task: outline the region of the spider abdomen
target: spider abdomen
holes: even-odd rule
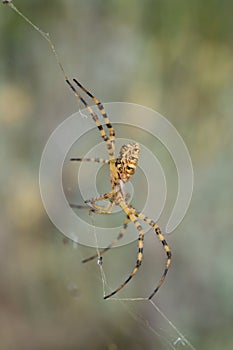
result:
[[[137,142],[133,144],[129,144],[125,145],[122,146],[118,157],[115,164],[117,168],[118,172],[119,179],[126,183],[135,172],[138,162],[140,151],[140,146]]]

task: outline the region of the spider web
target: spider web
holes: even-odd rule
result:
[[[184,349],[189,349],[196,350],[196,349],[180,330],[176,326],[153,300],[149,300],[144,297],[132,297],[122,298],[115,296],[104,301],[107,302],[113,302],[120,303],[123,307],[126,312],[137,322],[146,328],[167,348],[176,350],[181,348]],[[94,217],[92,213],[89,214],[91,219],[96,252],[98,255],[97,264],[99,268],[99,275],[96,276],[97,280],[101,281],[102,285],[102,293],[104,297],[107,293],[106,290],[113,291],[113,290],[109,284],[107,278],[104,268],[104,263],[100,251],[98,244],[98,240],[94,223]],[[141,314],[139,311],[138,303],[145,303],[149,304],[149,308],[150,312],[155,312],[165,324],[167,330],[161,328],[157,329],[157,327],[150,322],[148,318]],[[133,309],[132,304],[134,307]]]

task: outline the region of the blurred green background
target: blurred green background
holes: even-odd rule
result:
[[[35,2],[15,0],[15,5],[43,30],[50,33],[69,76],[78,78],[104,102],[119,101],[138,103],[157,110],[171,121],[180,133],[188,146],[194,166],[195,183],[193,197],[188,213],[176,231],[168,237],[173,253],[173,262],[167,280],[154,301],[198,349],[213,350],[233,348],[232,328],[233,324],[232,226],[232,182],[233,164],[232,160],[233,100],[233,2],[229,0],[218,1],[184,0],[143,1],[101,0],[43,0]],[[1,178],[0,293],[0,348],[5,350],[38,349],[104,349],[109,350],[132,349],[166,349],[164,341],[149,329],[148,322],[176,348],[189,349],[175,342],[177,337],[149,303],[123,304],[119,302],[103,301],[98,267],[95,262],[85,266],[81,264],[81,258],[90,254],[93,250],[66,242],[50,221],[42,205],[38,182],[38,170],[42,151],[51,132],[67,117],[77,110],[76,101],[64,83],[53,56],[45,41],[8,7],[1,5],[0,10],[0,108]],[[162,271],[164,255],[156,241],[152,251],[146,241],[147,252],[144,267],[130,284],[124,295],[147,295]],[[126,277],[135,261],[136,242],[121,248],[113,249],[106,257],[106,269],[113,288]]]

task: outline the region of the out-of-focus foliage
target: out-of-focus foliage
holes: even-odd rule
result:
[[[173,264],[167,279],[156,300],[166,313],[199,350],[233,349],[232,325],[233,321],[232,297],[233,293],[232,264],[233,230],[232,219],[232,192],[233,68],[233,2],[229,0],[218,1],[184,0],[134,0],[73,0],[46,1],[15,1],[16,6],[52,37],[63,63],[71,77],[76,76],[103,101],[122,101],[138,103],[155,109],[167,117],[181,133],[190,151],[194,166],[195,184],[193,198],[189,211],[182,223],[168,239],[173,249]],[[0,337],[1,349],[109,349],[154,349],[163,347],[158,338],[128,313],[122,305],[102,301],[101,282],[98,278],[98,267],[94,263],[85,267],[80,264],[81,257],[93,252],[84,247],[73,248],[72,244],[64,245],[61,236],[48,218],[42,205],[38,183],[38,171],[41,154],[47,139],[57,125],[77,109],[75,100],[63,81],[53,56],[46,42],[9,8],[2,5],[0,9],[0,124],[1,162],[0,193],[2,201],[0,216]],[[137,243],[111,251],[106,258],[108,271],[113,286],[121,281],[134,264]],[[155,244],[153,252],[147,243],[145,263],[147,268],[135,278],[127,291],[128,295],[144,287],[146,296],[152,282],[159,278],[163,256]],[[157,316],[155,310],[144,309],[141,303],[140,311],[156,328]]]

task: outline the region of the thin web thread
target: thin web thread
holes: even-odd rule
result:
[[[150,330],[154,334],[164,343],[172,349],[177,350],[176,345],[181,345],[186,348],[189,348],[193,350],[197,350],[173,323],[162,311],[154,302],[153,300],[147,300],[149,299],[144,297],[130,298],[118,298],[116,297],[107,299],[107,301],[116,301],[121,303],[127,311],[134,319],[142,324]],[[176,333],[177,337],[174,342],[169,341],[166,337],[160,333],[152,326],[148,320],[138,314],[134,311],[132,311],[128,305],[128,302],[135,302],[140,301],[149,302],[153,307],[167,323],[173,330]],[[91,218],[95,243],[95,247],[98,257],[98,261],[101,261],[101,265],[99,262],[98,264],[100,272],[100,278],[102,282],[103,296],[107,295],[106,294],[106,286],[109,291],[114,291],[108,284],[106,275],[104,271],[102,260],[100,253],[96,231],[94,221],[93,215],[91,215]]]
[[[66,80],[67,78],[65,71],[57,53],[55,47],[50,38],[49,33],[47,33],[43,31],[37,26],[33,23],[32,23],[30,19],[29,19],[20,11],[16,7],[12,2],[9,2],[8,5],[9,6],[20,16],[30,25],[37,31],[38,31],[43,38],[47,41],[53,53],[62,73]]]
[[[136,317],[137,320],[145,324],[153,333],[164,341],[168,345],[173,349],[177,350],[174,345],[180,344],[188,347],[193,350],[197,350],[189,341],[169,319],[162,311],[154,302],[153,300],[147,300],[149,299],[144,297],[128,298],[121,298],[113,297],[107,300],[110,301],[117,301],[121,303],[134,318]],[[124,302],[134,302],[137,301],[143,301],[150,302],[154,308],[169,325],[175,332],[178,336],[173,344],[170,342],[163,336],[154,329],[149,322],[149,321],[134,313],[127,307]],[[97,265],[99,265],[101,281],[102,281],[103,295],[106,295],[106,286],[110,291],[114,291],[108,284],[106,275],[104,271],[103,265],[102,263]],[[98,257],[98,261],[102,260],[100,253],[96,231],[94,223],[94,219],[92,213],[90,213],[91,217],[92,224],[95,242],[96,243],[95,247]]]
[[[103,269],[102,262],[102,258],[100,254],[100,252],[98,244],[97,236],[95,227],[94,222],[93,213],[90,212],[90,215],[92,223],[93,230],[94,234],[95,246],[96,252],[98,256],[98,261],[98,265],[100,270],[101,279],[102,281],[103,295],[105,295],[105,287],[106,285],[109,289],[107,282],[106,276]],[[99,263],[100,262],[101,260],[101,263]]]
[[[149,301],[147,299],[143,298],[137,298],[133,299],[127,298],[119,298],[113,297],[115,298],[108,299],[108,301],[115,301],[120,302],[123,307],[124,307],[134,320],[141,323],[144,326],[149,328],[158,338],[172,349],[176,350],[172,343],[169,342],[166,338],[166,337],[157,332],[150,324],[149,321],[145,320],[142,316],[138,315],[136,312],[132,311],[125,301],[145,300]],[[113,290],[109,285],[107,281],[106,275],[103,268],[103,264],[101,263],[102,264],[98,264],[100,273],[100,277],[99,278],[102,282],[103,296],[106,295],[106,288],[107,286],[108,290],[113,291]],[[96,252],[98,256],[98,261],[102,260],[101,258],[96,231],[94,223],[94,219],[92,213],[90,213],[92,224],[94,236],[94,239],[96,244],[95,246]]]
[[[41,30],[38,26],[37,26],[16,7],[13,3],[14,2],[5,2],[5,4],[7,4],[9,6],[21,17],[41,35],[48,43],[51,49],[56,61],[65,80],[68,80],[67,73],[66,75],[65,70],[62,64],[59,56],[57,52],[53,43],[50,38],[50,34]],[[86,118],[88,117],[82,112],[82,110],[81,105],[79,99],[78,100],[78,106],[80,115]]]

